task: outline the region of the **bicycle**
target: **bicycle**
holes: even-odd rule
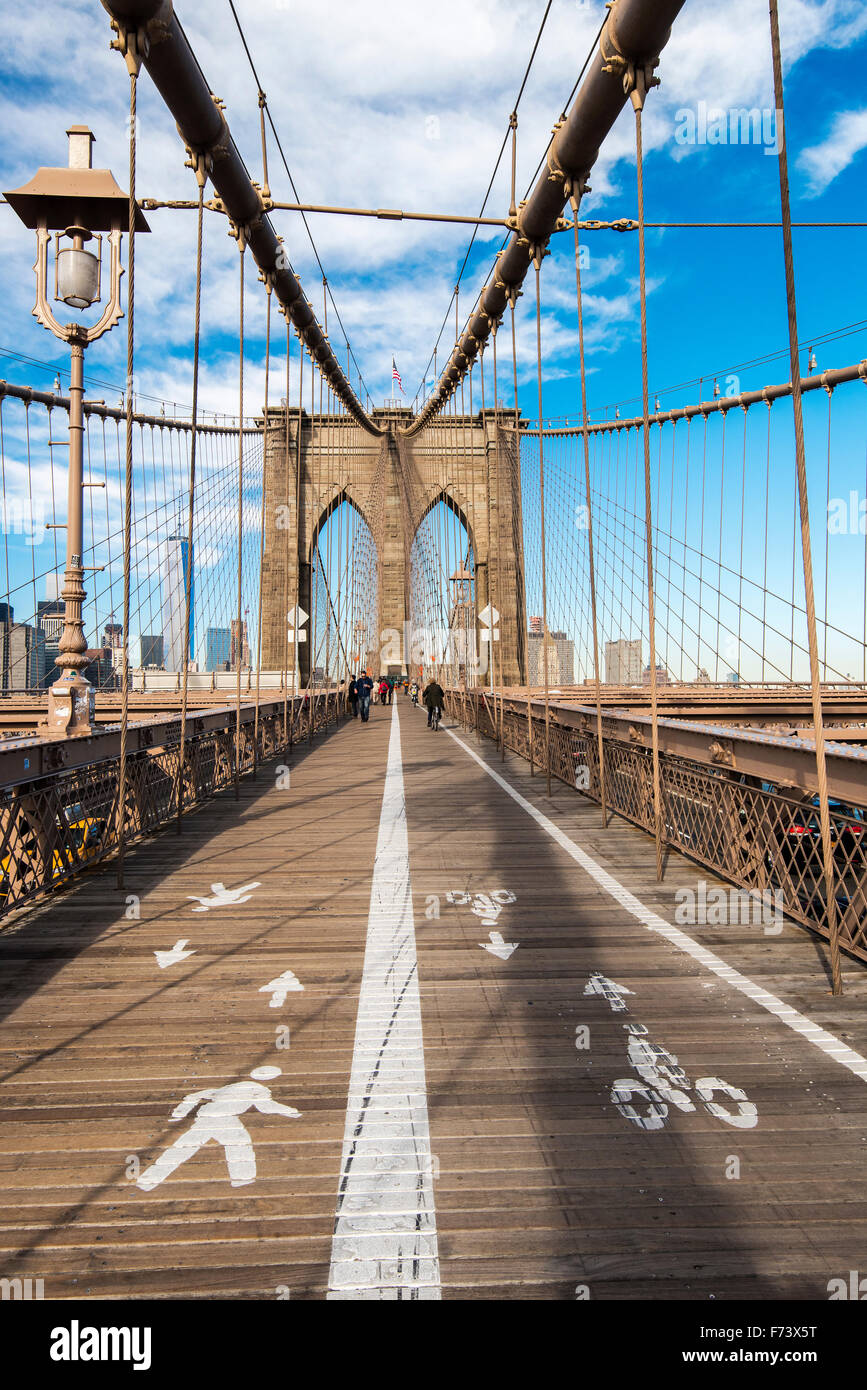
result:
[[[441,715],[441,711],[439,706],[433,706],[431,713],[431,726],[434,731],[437,731],[439,726]]]

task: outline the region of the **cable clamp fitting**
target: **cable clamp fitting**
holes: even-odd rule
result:
[[[238,242],[239,249],[242,253],[245,251],[248,239],[248,227],[245,225],[239,226],[229,218],[228,232],[227,234]]]
[[[564,196],[569,200],[573,213],[577,216],[581,199],[592,190],[584,174],[573,177],[569,177],[565,179],[563,187]]]
[[[163,0],[156,12],[145,24],[138,28],[129,28],[116,18],[110,17],[110,27],[117,37],[110,42],[110,48],[121,53],[125,59],[130,75],[137,77],[142,63],[149,55],[152,46],[165,40],[169,34],[173,17],[172,0]]]
[[[602,71],[622,78],[623,92],[630,97],[636,110],[642,110],[646,93],[653,87],[660,85],[660,79],[653,74],[661,58],[657,55],[645,64],[637,64],[628,60],[618,48],[615,27],[616,11],[611,2],[606,5],[610,12],[600,38],[600,51],[603,61]]]
[[[192,169],[196,177],[197,185],[201,188],[205,187],[212,168],[212,159],[210,153],[206,151],[195,151],[188,145],[186,146],[187,158],[184,166]]]

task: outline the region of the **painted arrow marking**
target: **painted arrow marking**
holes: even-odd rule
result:
[[[252,890],[261,885],[257,882],[252,882],[234,889],[226,889],[222,882],[211,883],[211,896],[187,895],[188,899],[201,904],[191,910],[195,912],[204,912],[214,907],[230,906],[245,902],[252,896]]]
[[[612,981],[597,971],[591,977],[584,991],[585,996],[596,994],[604,997],[610,1005],[613,1012],[628,1011],[622,996],[632,996],[634,992]]]
[[[489,932],[490,943],[479,943],[480,947],[503,960],[507,960],[518,947],[519,943],[505,943],[502,934],[496,931]]]
[[[293,971],[288,970],[258,990],[262,993],[271,993],[270,1007],[277,1008],[284,1003],[289,992],[303,991],[304,987],[298,980]]]
[[[154,950],[159,968],[164,969],[194,954],[196,950],[186,950],[187,939],[179,939],[171,950]]]

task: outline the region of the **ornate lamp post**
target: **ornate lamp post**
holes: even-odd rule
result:
[[[40,168],[29,183],[4,195],[25,226],[36,231],[37,250],[35,267],[37,295],[33,313],[40,324],[70,346],[69,452],[66,569],[61,596],[65,604],[64,624],[56,661],[61,673],[49,692],[47,735],[57,738],[93,733],[95,693],[82,674],[88,661],[82,611],[86,593],[83,583],[83,365],[85,348],[112,328],[123,316],[120,300],[122,227],[128,224],[128,198],[109,171],[91,168],[92,132],[83,125],[70,127],[68,168]],[[75,321],[60,325],[51,307],[51,298],[81,312],[102,299],[102,234],[106,232],[110,254],[108,297],[102,315],[92,327]],[[49,248],[54,231],[54,295],[49,290]],[[150,229],[140,209],[136,208],[136,230],[146,232]],[[84,249],[96,236],[97,252]]]

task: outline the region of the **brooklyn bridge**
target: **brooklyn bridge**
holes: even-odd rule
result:
[[[235,5],[220,43],[182,0],[106,0],[93,7],[110,61],[91,104],[40,137],[56,161],[7,180],[0,225],[35,254],[35,323],[56,339],[53,386],[20,351],[0,385],[6,599],[0,607],[0,1012],[4,1298],[826,1300],[831,1280],[864,1268],[864,1152],[867,1105],[867,543],[863,513],[866,363],[843,331],[815,348],[798,336],[800,238],[821,234],[851,265],[857,222],[799,222],[785,121],[790,89],[776,0],[762,10],[762,76],[777,134],[756,162],[772,180],[774,215],[764,223],[719,200],[713,220],[674,221],[653,163],[656,86],[678,85],[692,5],[684,0],[624,0],[576,8],[566,104],[548,110],[550,140],[531,144],[518,111],[552,6],[525,20],[495,174],[479,213],[424,209],[425,187],[404,190],[410,209],[302,203],[289,167],[296,153],[262,85],[267,61]],[[388,398],[371,392],[314,239],[315,281],[293,267],[295,243],[326,224],[351,236],[447,226],[470,242],[435,344],[411,398],[393,355]],[[762,239],[780,352],[726,370],[674,275],[656,287],[666,237],[697,258],[708,235]],[[154,393],[153,284],[184,248],[184,407]],[[632,368],[614,404],[603,406],[594,375],[617,322],[599,315],[592,266],[621,256]],[[663,390],[655,362],[666,335],[692,336],[696,380]],[[127,114],[124,169],[98,167],[107,102]],[[244,120],[209,85],[230,64],[243,73]],[[765,141],[760,112],[740,111],[726,131]],[[141,157],[146,140],[159,141],[166,187]],[[4,279],[20,284],[30,265],[4,252]],[[567,362],[546,313],[569,319]],[[100,359],[115,344],[125,381]],[[606,197],[582,209],[598,175]],[[316,158],[330,161],[327,121]]]

